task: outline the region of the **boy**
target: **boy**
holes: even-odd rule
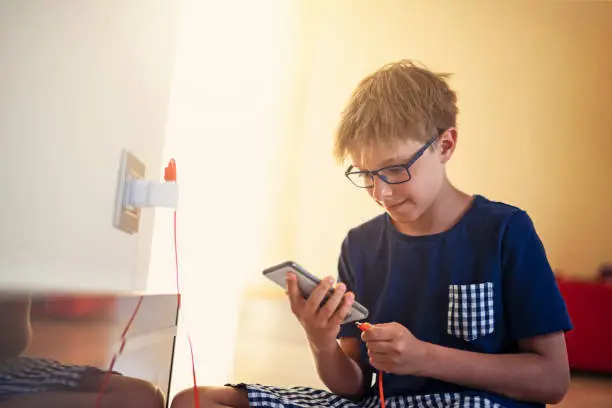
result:
[[[349,231],[343,243],[339,261],[339,282],[332,298],[319,308],[320,303],[333,283],[330,277],[305,301],[300,295],[294,277],[288,277],[288,292],[292,309],[305,330],[320,377],[332,393],[301,387],[287,389],[258,385],[244,385],[199,390],[204,407],[284,406],[289,407],[374,407],[380,404],[376,387],[370,385],[372,376],[381,371],[387,407],[540,407],[561,401],[567,389],[570,376],[563,333],[572,326],[542,244],[528,215],[516,207],[465,194],[451,184],[444,168],[457,146],[456,97],[446,82],[446,76],[435,74],[408,61],[400,61],[383,67],[359,83],[344,113],[335,140],[336,157],[352,161],[345,175],[356,187],[364,189],[384,210],[383,214]],[[339,326],[355,297],[369,309],[372,328],[362,334],[353,324]],[[190,391],[176,397],[173,408],[193,406]]]
[[[63,364],[53,360],[21,356],[29,345],[32,333],[30,317],[31,305],[31,297],[27,295],[1,294],[0,299],[0,408],[113,408],[117,407],[132,408],[164,408],[165,399],[159,390],[151,384],[140,379],[125,377],[114,373],[110,376],[106,392],[100,400],[100,405],[96,405],[105,372],[94,367]]]

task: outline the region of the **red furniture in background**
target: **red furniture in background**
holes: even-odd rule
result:
[[[558,284],[567,306],[575,329],[566,334],[566,339],[570,366],[572,370],[576,370],[612,374],[612,283],[604,281],[578,281],[565,278],[557,278]]]

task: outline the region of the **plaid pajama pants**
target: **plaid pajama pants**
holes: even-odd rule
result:
[[[0,362],[0,402],[13,397],[22,395],[52,391],[71,390],[75,390],[79,388],[83,374],[87,370],[92,368],[86,366],[68,365],[53,360],[47,359],[28,357],[17,357]]]
[[[377,396],[367,397],[358,401],[349,400],[338,396],[327,391],[304,387],[283,388],[256,384],[236,384],[231,386],[247,390],[250,407],[293,408],[375,408],[380,407],[380,401]],[[486,398],[475,395],[465,395],[454,393],[444,393],[442,394],[432,394],[420,396],[402,396],[385,398],[387,408],[504,408],[500,405]]]

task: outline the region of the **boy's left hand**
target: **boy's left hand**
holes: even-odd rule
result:
[[[400,324],[394,322],[392,323],[376,324],[366,331],[362,333],[362,340],[366,342],[371,365],[381,371],[401,375],[408,375],[417,373],[424,363],[427,343],[417,339],[407,328]]]

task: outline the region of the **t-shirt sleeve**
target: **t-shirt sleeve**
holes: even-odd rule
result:
[[[356,299],[360,296],[356,293],[356,288],[354,270],[351,266],[349,246],[349,239],[347,235],[342,244],[341,251],[338,262],[338,277],[337,281],[344,283],[347,287],[347,292],[350,291],[356,295]],[[348,323],[341,325],[338,338],[347,337],[353,337],[360,338],[361,333],[354,323]]]
[[[511,218],[507,226],[502,243],[503,293],[504,311],[509,336],[513,341],[562,331],[570,331],[573,327],[565,303],[548,260],[544,247],[536,231],[532,221],[526,212],[518,211]]]

